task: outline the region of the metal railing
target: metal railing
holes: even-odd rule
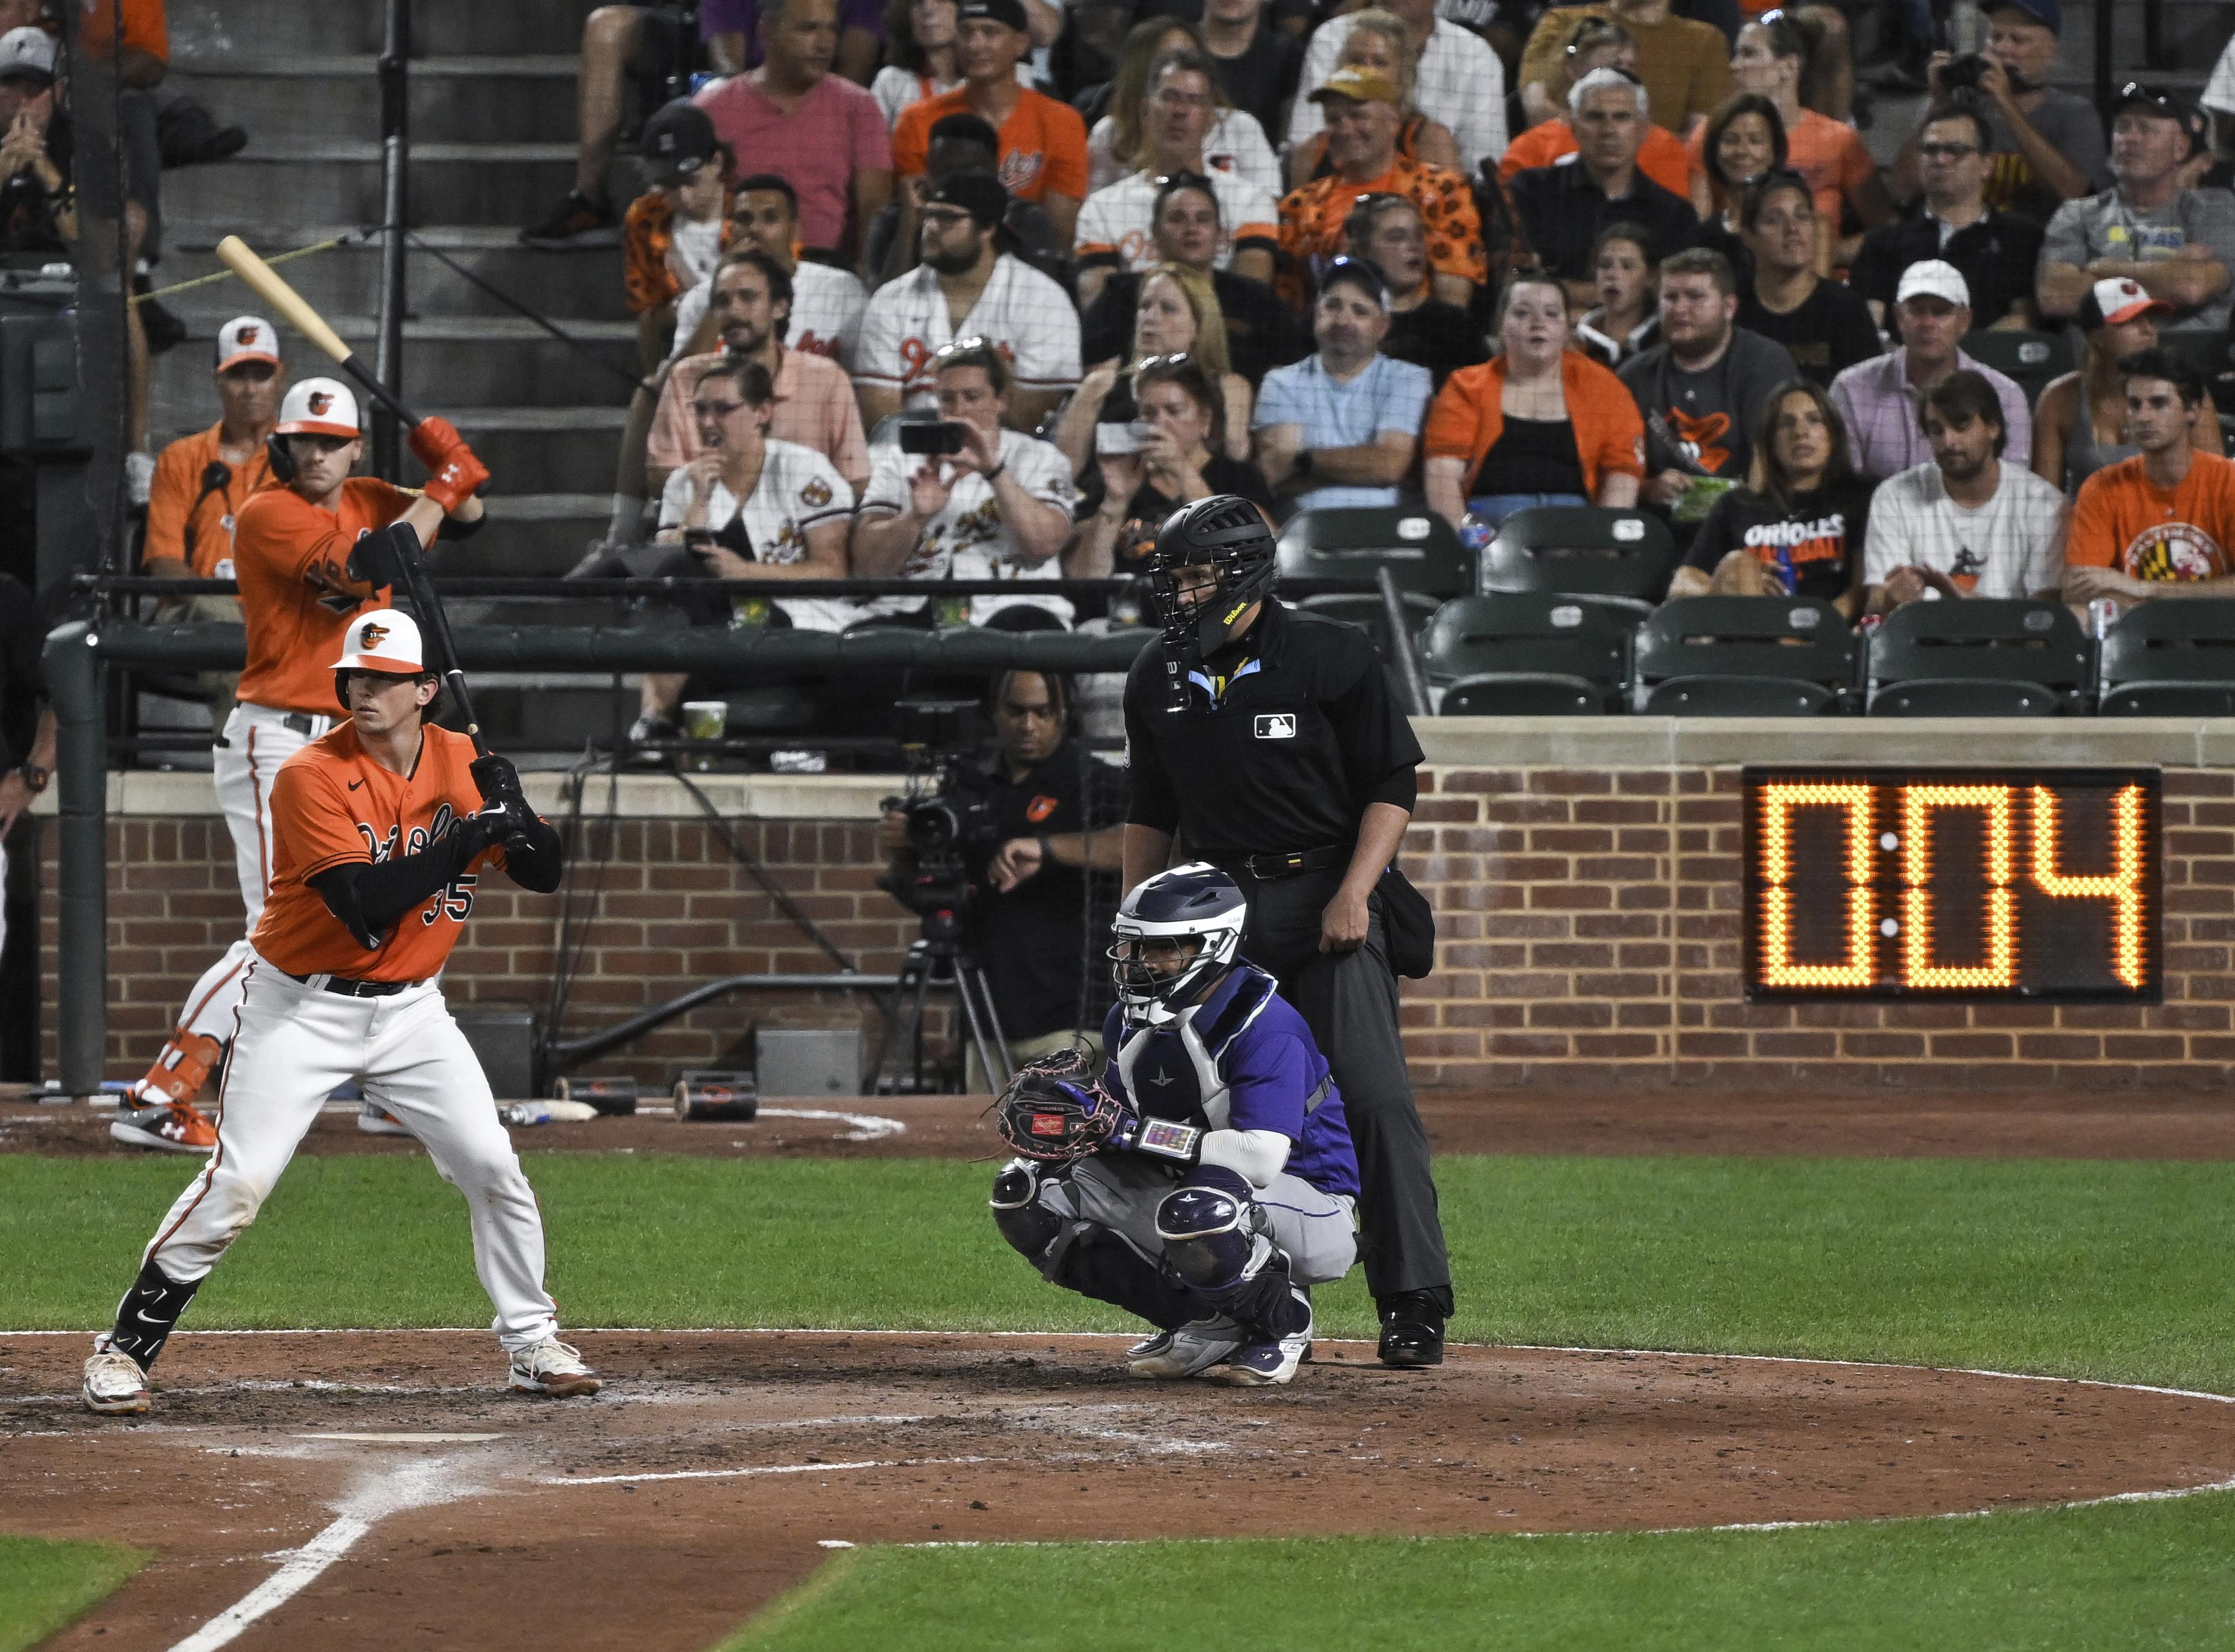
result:
[[[411,47],[411,0],[388,0],[383,49],[377,62],[382,108],[383,213],[382,279],[376,370],[382,383],[393,393],[402,395],[409,200],[409,62]],[[374,464],[380,476],[393,482],[401,480],[401,434],[396,416],[382,406],[374,410]]]

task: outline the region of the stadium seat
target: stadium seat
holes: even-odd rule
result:
[[[1880,716],[2040,717],[2081,711],[2093,680],[2091,647],[2073,613],[2061,604],[2046,600],[1971,599],[1910,602],[1888,615],[1869,644],[1870,714]]]
[[[1474,562],[1447,521],[1432,512],[1377,508],[1333,508],[1301,512],[1282,528],[1278,541],[1279,570],[1285,577],[1325,579],[1373,578],[1378,568],[1386,566],[1416,626],[1426,623],[1441,602],[1477,590]],[[1384,659],[1391,658],[1385,610],[1378,593],[1321,593],[1300,599],[1300,608],[1360,625],[1373,635]]]
[[[2051,380],[2071,370],[2074,364],[2072,345],[2063,334],[2026,330],[1991,330],[1970,332],[1962,342],[1962,350],[1982,364],[2001,372],[2019,384],[2029,406],[2037,402],[2042,390]]]
[[[1635,674],[1643,711],[1661,715],[1809,716],[1843,712],[1852,685],[1856,652],[1854,636],[1836,606],[1815,598],[1707,596],[1674,600],[1655,611],[1639,631],[1635,642]]]
[[[2235,599],[2146,600],[2129,609],[2110,629],[2101,643],[2101,714],[2108,716],[2209,717],[2235,715]]]
[[[1644,510],[1539,505],[1507,517],[1489,548],[1485,585],[1496,593],[1555,593],[1644,615],[1665,589],[1675,562],[1675,545],[1667,524]]]
[[[1605,607],[1543,593],[1458,598],[1440,607],[1421,638],[1421,656],[1432,703],[1440,715],[1598,715],[1619,710],[1628,676],[1628,634],[1620,616]]]

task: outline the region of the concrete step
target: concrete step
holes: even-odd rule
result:
[[[472,225],[422,227],[413,236],[502,292],[567,327],[576,320],[627,321],[630,316],[622,284],[620,254],[613,247],[545,251],[521,246],[511,226]],[[281,264],[280,273],[321,313],[373,315],[379,310],[382,251],[376,233],[354,226],[307,223],[298,226],[253,229],[245,236],[265,257],[349,234],[370,238]],[[407,251],[407,305],[415,315],[504,316],[515,313],[428,251]],[[162,286],[222,270],[212,249],[225,234],[243,233],[239,220],[189,220],[166,223],[167,249],[157,282]],[[164,299],[183,319],[206,317],[218,323],[249,306],[252,295],[237,281],[213,283]]]
[[[620,406],[463,406],[439,404],[418,410],[424,413],[439,413],[457,425],[493,473],[495,490],[507,495],[610,493],[614,475],[615,456],[626,409]]]
[[[610,517],[608,494],[504,495],[488,495],[489,525],[460,548],[475,573],[493,577],[552,577],[564,574],[579,562],[591,542],[602,539]]]
[[[380,91],[375,56],[222,56],[184,65],[176,78],[226,121],[242,124],[259,141],[314,141],[378,137],[382,127]],[[410,69],[410,134],[415,141],[573,142],[577,132],[575,84],[577,58],[572,55],[424,57],[413,60]]]
[[[165,211],[192,220],[242,224],[373,223],[383,214],[380,145],[374,139],[292,141],[283,134],[258,132],[242,153],[224,164],[184,168],[166,175]],[[541,216],[573,184],[575,149],[571,142],[425,142],[411,146],[410,213],[415,222],[519,226]]]
[[[169,24],[174,66],[252,50],[259,56],[377,53],[383,45],[386,7],[364,2],[329,7],[289,0],[208,0],[205,4],[171,7]],[[546,50],[572,52],[578,48],[582,22],[597,0],[507,0],[498,6],[423,3],[413,7],[412,45],[415,55],[508,55],[530,44]]]

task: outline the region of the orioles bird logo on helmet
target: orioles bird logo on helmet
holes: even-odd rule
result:
[[[239,344],[244,346],[255,344],[259,329],[253,324],[239,328],[237,338]]]
[[[307,410],[311,416],[323,416],[333,404],[334,398],[331,393],[324,390],[311,390],[307,397]]]
[[[362,628],[360,633],[360,652],[368,652],[378,648],[390,634],[390,628],[373,623],[367,623]]]

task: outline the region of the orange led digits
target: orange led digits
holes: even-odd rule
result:
[[[1867,987],[1872,981],[1875,901],[1872,887],[1872,790],[1867,783],[1772,783],[1763,786],[1760,798],[1762,895],[1760,912],[1761,978],[1770,987]],[[1844,961],[1835,964],[1796,964],[1792,956],[1792,813],[1800,808],[1828,808],[1844,810],[1847,952]]]
[[[1903,802],[1902,863],[1904,883],[1903,980],[1908,987],[1930,989],[1992,989],[2015,985],[2015,939],[2010,882],[2013,873],[2012,787],[1992,785],[1914,785],[1904,789]],[[1931,915],[1931,815],[1937,810],[1979,808],[1986,810],[1986,869],[1989,886],[1984,917],[1987,963],[1983,966],[1939,966],[1932,963]]]
[[[2090,875],[2066,874],[2059,869],[2060,823],[2056,796],[2046,787],[2032,788],[2032,876],[2038,888],[2052,897],[2101,899],[2111,901],[2113,967],[2120,981],[2139,990],[2144,987],[2144,891],[2142,887],[2146,854],[2142,788],[2131,784],[2120,790],[2113,800],[2111,873]]]

